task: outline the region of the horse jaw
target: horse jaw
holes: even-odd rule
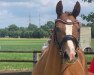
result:
[[[75,47],[72,40],[68,40],[67,42],[68,48],[67,53],[69,57],[70,62],[71,61],[75,59],[75,55],[76,55],[75,51]]]

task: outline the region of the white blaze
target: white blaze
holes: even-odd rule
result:
[[[72,26],[74,25],[67,25],[66,23],[66,35],[72,35]],[[73,22],[71,20],[67,19],[67,22]]]
[[[70,60],[74,59],[75,55],[75,47],[72,40],[68,40],[67,43],[67,44],[69,48],[69,50],[67,52],[70,58]],[[67,25],[66,23],[65,27],[66,25],[66,35],[72,35],[72,29],[73,25]],[[67,22],[73,22],[71,20],[67,19]]]
[[[72,40],[68,40],[67,42],[69,49],[68,51],[67,51],[70,58],[70,61],[74,59],[76,54],[75,51],[75,47]]]
[[[72,40],[68,40],[67,43],[69,48],[71,52],[76,50],[75,49],[75,48]]]

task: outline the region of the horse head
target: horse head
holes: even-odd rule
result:
[[[74,61],[78,56],[77,53],[77,49],[79,45],[78,43],[79,41],[80,32],[79,34],[80,30],[80,26],[79,23],[76,19],[77,15],[78,16],[80,12],[80,3],[77,1],[72,12],[63,12],[63,8],[62,1],[59,1],[57,4],[56,8],[57,18],[55,21],[55,27],[53,33],[54,31],[54,40],[60,51],[60,53],[63,57],[64,59],[70,62]]]

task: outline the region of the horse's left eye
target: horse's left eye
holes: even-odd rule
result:
[[[59,32],[61,32],[60,28],[56,27],[56,31]]]

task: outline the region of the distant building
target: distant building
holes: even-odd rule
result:
[[[83,51],[86,50],[84,49],[90,47],[91,49],[91,27],[83,26],[80,28],[80,45]]]

